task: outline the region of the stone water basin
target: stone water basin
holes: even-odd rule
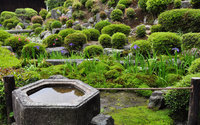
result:
[[[20,88],[13,91],[12,99],[13,101],[13,105],[14,117],[16,121],[17,125],[88,125],[93,117],[100,113],[100,98],[99,91],[92,87],[78,80],[60,79],[44,79],[30,84]]]

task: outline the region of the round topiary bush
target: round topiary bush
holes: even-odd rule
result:
[[[181,6],[181,0],[174,0],[174,8],[180,8]]]
[[[36,28],[41,27],[42,27],[42,25],[38,23],[36,23],[32,25],[31,29],[35,30]]]
[[[7,39],[6,38],[5,45],[10,46],[12,47],[13,51],[17,53],[19,55],[21,55],[21,51],[24,45],[28,44],[30,42],[29,38],[28,40],[25,36],[19,35],[15,35],[17,36],[12,36]]]
[[[91,36],[91,40],[96,41],[98,41],[99,35],[100,37],[100,32],[96,29],[88,29],[89,33],[90,31]]]
[[[85,6],[87,9],[91,9],[94,3],[94,1],[92,0],[87,0],[86,4],[85,2]]]
[[[104,11],[100,11],[100,17],[101,19],[105,19],[107,16],[105,12]]]
[[[46,19],[46,14],[47,16],[48,12],[46,9],[42,8],[39,13],[40,16],[44,19]]]
[[[63,41],[61,36],[57,34],[53,34],[49,36],[43,40],[43,44],[47,45],[45,46],[48,47],[58,47],[62,45],[63,45]]]
[[[133,52],[134,53],[138,52],[144,56],[149,56],[147,55],[151,54],[152,49],[151,48],[151,43],[147,40],[138,40],[132,43],[134,44],[131,45],[131,49]]]
[[[119,0],[118,4],[122,4],[126,6],[127,7],[133,2],[130,0]]]
[[[85,15],[85,12],[81,10],[77,10],[73,12],[72,17],[74,20],[78,18],[79,19],[84,19]]]
[[[153,51],[157,53],[158,54],[167,54],[167,50],[170,54],[174,54],[174,49],[177,48],[180,52],[181,48],[181,37],[176,34],[177,33],[165,32],[158,32],[151,34],[148,39],[152,44],[153,46]]]
[[[6,28],[10,29],[15,28],[15,26],[19,23],[19,19],[16,17],[11,17],[13,18],[5,19],[3,22],[3,26]]]
[[[170,2],[169,0],[148,0],[146,4],[147,5],[146,9],[151,13],[155,15],[157,15],[166,10]]]
[[[72,6],[73,10],[80,10],[82,6],[81,2],[77,1],[73,2]]]
[[[81,33],[72,33],[74,34],[70,34],[66,37],[65,38],[64,43],[66,48],[69,52],[76,51],[80,51],[85,43],[87,42],[87,38],[85,34]]]
[[[99,22],[95,24],[95,29],[99,30],[100,33],[102,29],[106,26],[112,24],[107,20],[102,20],[104,21],[99,21]]]
[[[83,52],[85,56],[90,58],[91,57],[97,56],[103,54],[103,47],[98,45],[89,45],[91,46],[86,46],[88,47],[84,48]]]
[[[138,3],[139,7],[142,8],[143,11],[147,11],[146,10],[147,5],[146,4],[148,0],[139,0]]]
[[[193,8],[199,8],[200,6],[200,0],[191,0],[190,3],[192,4]]]
[[[69,28],[73,26],[74,21],[71,19],[67,21],[66,24],[67,28]]]
[[[184,34],[182,37],[183,48],[185,49],[200,48],[200,33],[186,33],[188,34]]]
[[[22,52],[22,56],[25,58],[36,58],[42,54],[45,54],[46,52],[46,50],[44,46],[40,44],[36,43],[28,43],[30,44],[25,44],[27,45],[23,46]]]
[[[11,36],[11,34],[3,30],[0,30],[0,43],[1,41],[4,45],[5,40]]]
[[[119,32],[123,33],[127,36],[128,36],[131,30],[130,26],[128,26],[124,24],[110,24],[112,25],[105,26],[101,31],[102,34],[107,34],[111,36],[115,33]]]
[[[45,22],[45,29],[50,30],[52,30],[51,27],[52,22],[57,21],[54,19],[47,19]]]
[[[136,30],[136,36],[139,37],[144,37],[146,34],[146,29],[145,25],[141,25],[137,27]]]
[[[111,36],[110,36],[107,34],[102,34],[99,38],[99,40],[98,40],[101,45],[105,48],[109,48],[112,47],[111,40]]]
[[[69,8],[67,7],[72,6],[73,0],[66,0],[63,5],[64,7]]]
[[[67,28],[67,29],[62,30],[57,34],[61,36],[64,41],[64,38],[70,34],[77,32],[75,30],[71,28]]]
[[[64,25],[65,23],[66,25],[66,21],[69,19],[65,16],[60,16],[62,17],[59,17],[60,22]]]
[[[112,47],[118,49],[124,48],[123,47],[126,43],[126,35],[122,33],[116,32],[118,33],[113,34],[112,38],[111,39]]]
[[[114,21],[118,21],[122,20],[123,14],[123,13],[120,9],[116,9],[112,11],[111,14],[111,19]]]
[[[150,33],[158,32],[162,32],[163,30],[162,26],[159,24],[151,26],[150,31],[152,32]]]
[[[57,28],[61,28],[62,27],[62,23],[59,21],[55,21],[51,23],[51,29]]]
[[[125,15],[130,19],[132,19],[135,15],[136,14],[133,8],[127,8],[125,11]]]
[[[158,23],[161,24],[161,25],[165,31],[175,32],[180,31],[185,33],[190,32],[200,32],[200,10],[198,9],[174,9],[172,10],[166,11],[160,14],[158,18]]]
[[[85,29],[80,32],[84,33],[87,37],[87,41],[90,41],[91,39],[91,34],[89,30],[87,29]]]
[[[126,7],[124,4],[117,4],[116,9],[120,9],[120,10],[124,11]]]
[[[189,73],[193,74],[198,73],[200,72],[200,58],[199,58],[195,60],[194,60],[188,70],[189,72]]]
[[[40,16],[35,16],[31,18],[31,21],[34,25],[34,23],[38,23],[42,25],[43,21],[42,17]]]
[[[34,32],[37,36],[38,35],[43,31],[43,28],[41,27],[36,27],[38,28],[35,28]]]

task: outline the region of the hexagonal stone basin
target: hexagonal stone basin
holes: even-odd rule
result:
[[[28,91],[27,94],[29,95],[30,99],[36,102],[39,102],[49,104],[67,103],[74,102],[72,101],[79,99],[77,98],[81,98],[84,94],[85,93],[72,86],[66,85],[62,86],[64,85],[57,85],[55,86],[49,86],[42,88],[40,88],[34,92],[35,91]]]

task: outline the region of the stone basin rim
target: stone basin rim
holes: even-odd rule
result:
[[[99,90],[96,89],[86,84],[79,80],[69,79],[43,79],[38,81],[27,85],[23,87],[17,89],[13,91],[13,94],[18,95],[17,99],[23,104],[23,106],[27,108],[36,107],[43,107],[60,108],[68,108],[66,107],[73,108],[73,107],[76,108],[81,106],[84,104],[92,98],[98,94],[99,94]],[[44,86],[47,85],[56,85],[60,84],[67,85],[71,85],[78,89],[79,90],[85,94],[79,99],[78,99],[73,103],[66,103],[50,104],[46,104],[39,102],[35,102],[30,99],[27,93],[29,91],[37,88],[38,87]]]

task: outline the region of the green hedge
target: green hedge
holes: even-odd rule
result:
[[[98,45],[89,45],[91,46],[86,46],[88,47],[84,48],[83,52],[85,56],[91,58],[89,57],[97,56],[103,54],[103,47]]]
[[[99,22],[95,24],[95,29],[99,30],[100,33],[102,29],[106,26],[112,24],[107,20],[102,20],[104,21],[99,21]]]
[[[123,47],[126,43],[126,35],[122,33],[118,32],[114,34],[113,35],[111,39],[112,47],[118,49],[124,48]]]
[[[115,33],[119,32],[123,33],[127,36],[128,36],[131,30],[130,26],[123,24],[110,24],[112,25],[105,26],[101,31],[102,34],[107,34],[111,36]]]
[[[186,49],[196,48],[200,49],[200,33],[186,33],[188,34],[184,34],[182,37],[183,44],[183,48]]]
[[[200,32],[200,10],[198,9],[173,9],[175,10],[171,10],[161,13],[158,18],[159,23],[163,28],[164,30],[174,32],[179,32],[177,31],[186,32]]]

